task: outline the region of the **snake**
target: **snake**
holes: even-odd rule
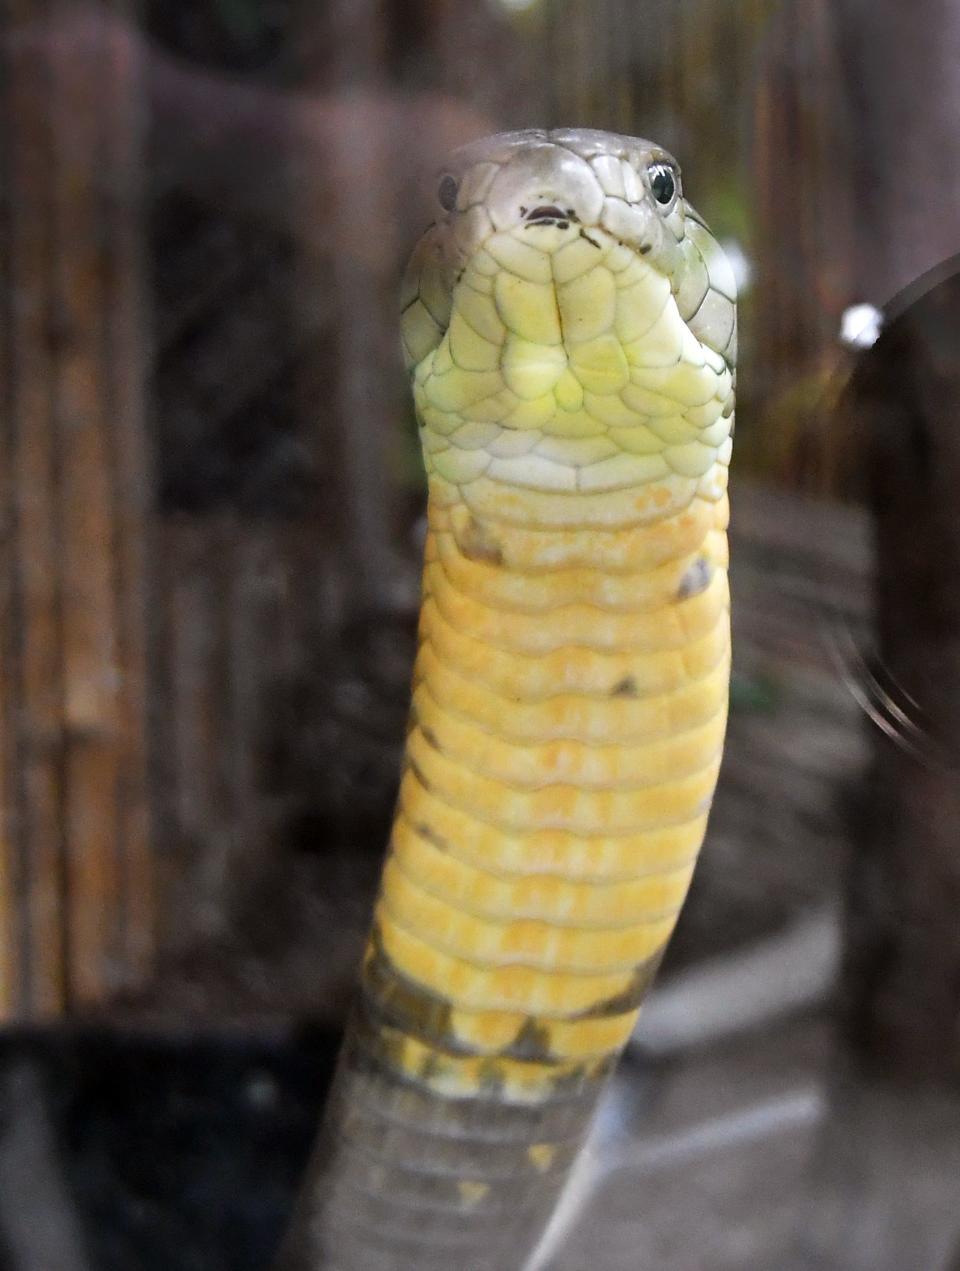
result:
[[[684,901],[707,825],[725,739],[730,671],[727,480],[733,437],[737,329],[735,276],[729,258],[683,193],[680,168],[670,152],[647,140],[586,129],[526,129],[477,140],[452,153],[437,176],[433,222],[416,245],[402,283],[400,326],[429,488],[417,657],[398,804],[360,979],[307,1191],[299,1267],[332,1271],[506,1271],[524,1267],[582,1146],[601,1091],[630,1035]]]

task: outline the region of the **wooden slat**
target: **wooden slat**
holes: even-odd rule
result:
[[[227,516],[203,523],[181,517],[158,529],[160,567],[156,598],[163,615],[159,645],[157,753],[164,761],[156,776],[162,865],[159,901],[160,934],[165,953],[180,954],[229,933],[260,879],[274,872],[277,841],[270,825],[275,811],[267,780],[271,741],[276,735],[277,692],[305,679],[304,668],[313,655],[318,632],[334,630],[340,615],[320,607],[324,566],[318,562],[316,527],[311,518],[279,525],[243,521]]]
[[[851,83],[838,38],[837,7],[828,0],[809,0],[803,6],[781,5],[770,23],[756,77],[755,122],[751,184],[756,209],[755,284],[751,300],[753,352],[749,376],[756,409],[756,424],[747,440],[751,454],[768,473],[828,494],[850,495],[843,484],[845,436],[832,416],[831,405],[845,371],[838,341],[843,309],[863,297],[857,293],[857,244],[861,234],[860,216],[854,211],[853,165],[856,137],[851,133],[845,91]]]
[[[17,352],[15,337],[18,327],[11,304],[19,268],[12,248],[18,228],[11,191],[21,157],[10,129],[0,129],[0,217],[0,242],[8,246],[0,255],[0,385],[3,407],[0,417],[0,654],[0,1016],[6,1018],[19,1008],[23,984],[21,972],[26,934],[26,904],[20,899],[27,883],[23,876],[23,831],[19,725],[20,635],[17,538],[18,508],[16,474],[14,468],[17,398]],[[8,52],[0,65],[0,108],[8,113],[25,86],[13,76],[13,61]],[[20,300],[25,317],[27,296]]]
[[[102,122],[97,108],[98,78],[108,72],[101,51],[78,58],[70,46],[57,38],[51,57],[55,165],[52,190],[55,224],[54,298],[62,341],[54,371],[60,468],[65,756],[64,816],[67,850],[69,983],[72,996],[81,1003],[100,1000],[107,985],[119,982],[120,947],[117,920],[121,898],[117,856],[117,820],[120,771],[117,612],[113,582],[116,568],[112,497],[114,449],[106,398],[104,328],[107,299],[101,252],[105,230],[95,182],[103,178]]]
[[[151,655],[147,632],[149,589],[147,520],[153,501],[153,472],[147,438],[146,382],[148,355],[146,332],[147,298],[143,232],[143,132],[147,115],[141,94],[144,73],[142,47],[113,30],[107,37],[105,86],[108,91],[106,141],[112,196],[106,207],[108,298],[106,317],[106,400],[114,452],[114,539],[118,637],[122,677],[119,683],[119,741],[123,761],[119,785],[118,863],[122,900],[120,942],[126,983],[137,984],[150,973],[154,952],[154,864],[147,780],[148,667]]]
[[[11,200],[9,241],[11,300],[11,466],[15,512],[11,568],[17,597],[10,616],[17,623],[12,634],[19,654],[6,690],[16,731],[12,739],[18,790],[14,805],[20,859],[12,862],[17,910],[9,927],[18,934],[19,948],[8,976],[16,989],[7,995],[10,1013],[39,1018],[59,1011],[66,1002],[63,898],[62,753],[63,729],[60,556],[62,537],[57,491],[59,461],[51,387],[57,330],[49,285],[55,252],[49,186],[53,150],[49,113],[50,68],[43,48],[26,40],[9,52],[7,113]],[[24,3],[13,6],[12,20],[19,26],[43,16],[41,7]]]
[[[141,271],[137,190],[139,167],[138,82],[128,30],[90,14],[20,0],[7,6],[12,34],[4,50],[4,189],[9,191],[4,241],[6,291],[7,409],[1,459],[7,475],[7,548],[3,559],[4,643],[0,674],[0,740],[5,828],[0,914],[7,943],[0,968],[0,1019],[38,1019],[99,1002],[144,973],[150,960],[149,857],[145,772],[144,519],[150,487],[145,461]]]

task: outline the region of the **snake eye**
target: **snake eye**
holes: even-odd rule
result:
[[[652,164],[648,169],[648,176],[651,190],[657,202],[664,206],[669,206],[675,198],[677,191],[677,179],[674,169],[668,164],[660,162]]]
[[[455,210],[458,193],[458,184],[455,178],[448,174],[441,179],[438,189],[438,199],[443,209],[449,212]]]

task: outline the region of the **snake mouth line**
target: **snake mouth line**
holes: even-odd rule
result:
[[[555,225],[563,229],[568,228],[571,221],[577,222],[579,218],[573,208],[562,209],[555,205],[540,205],[528,211],[524,208],[520,209],[528,228],[535,225]]]

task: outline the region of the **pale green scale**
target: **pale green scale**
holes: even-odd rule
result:
[[[615,428],[610,430],[610,439],[623,450],[635,455],[659,455],[663,448],[663,441],[651,428],[641,424],[634,423],[628,428]]]
[[[475,371],[495,371],[499,368],[500,349],[498,344],[481,336],[467,322],[457,308],[452,315],[447,340],[452,361],[460,370]]]
[[[486,451],[480,450],[468,451],[450,447],[440,452],[430,454],[428,462],[432,469],[450,483],[457,485],[476,480],[493,467],[494,462]]]
[[[492,296],[493,284],[487,279],[482,279],[481,275],[471,274],[462,287],[458,288],[454,307],[456,312],[480,337],[497,345],[501,344],[506,334],[506,329],[497,310],[496,304]],[[474,285],[479,278],[489,287],[486,293]]]
[[[544,431],[555,437],[584,438],[607,435],[609,426],[582,406],[561,411],[544,426]],[[582,402],[582,386],[580,389]]]
[[[674,365],[681,360],[685,352],[691,352],[688,342],[691,337],[675,306],[666,306],[642,339],[631,342],[626,349],[626,357],[632,365],[653,367]]]
[[[625,346],[642,339],[660,318],[672,297],[668,281],[640,277],[617,291],[616,306],[616,331]]]
[[[550,283],[552,278],[550,259],[545,253],[518,240],[514,235],[501,233],[493,236],[487,243],[487,251],[497,265],[512,274],[531,282],[546,284]]]
[[[725,418],[719,413],[714,423],[702,430],[701,437],[706,444],[717,447],[721,446],[730,437],[730,418]]]
[[[482,422],[501,422],[516,407],[518,399],[509,389],[502,389],[497,393],[482,399],[463,410],[463,417],[468,420],[476,420]]]
[[[667,447],[662,454],[669,468],[680,475],[698,477],[706,473],[716,462],[716,448],[693,441],[684,444]]]
[[[598,463],[578,473],[578,488],[585,491],[628,489],[640,483],[658,481],[667,476],[672,465],[668,464],[663,454],[638,455],[631,453],[621,453],[612,458]]]
[[[719,396],[714,396],[709,402],[702,406],[688,408],[684,413],[688,421],[696,427],[705,430],[714,425],[721,414],[723,403]]]
[[[545,491],[572,492],[577,489],[577,472],[574,467],[531,453],[525,455],[503,459],[493,459],[489,465],[488,474],[491,478],[511,485]]]
[[[610,262],[614,252],[604,252],[602,245],[598,252],[598,248],[586,238],[579,238],[557,250],[552,259],[553,276],[556,283],[561,284],[579,277],[602,262],[609,268],[615,268]]]
[[[507,386],[520,397],[526,400],[532,400],[540,397],[554,388],[567,368],[567,357],[562,347],[545,347],[512,334],[507,337],[502,356],[502,367],[503,379]]]
[[[673,418],[677,412],[677,404],[653,389],[634,382],[634,372],[631,372],[631,383],[623,389],[621,397],[629,409],[633,411],[649,425],[651,418]]]
[[[555,395],[558,406],[565,412],[580,412],[584,403],[584,392],[582,386],[569,370],[565,370],[555,386]]]
[[[452,443],[463,449],[471,449],[484,448],[494,442],[500,430],[496,424],[488,422],[471,421],[463,424],[452,433],[450,439]]]
[[[609,331],[573,346],[569,354],[570,368],[586,392],[598,395],[611,395],[619,393],[629,382],[630,370],[623,348],[616,336]]]
[[[659,447],[662,451],[665,443],[675,445],[682,445],[690,439],[691,429],[684,413],[675,411],[672,415],[651,417],[648,422],[648,426],[651,432],[655,434],[659,440]]]
[[[575,439],[547,437],[536,446],[536,453],[549,460],[559,463],[565,463],[581,469],[618,453],[619,447],[605,435],[596,437]]]
[[[617,287],[611,274],[604,266],[595,266],[586,273],[556,288],[557,304],[560,310],[565,339],[570,345],[592,339],[611,331],[615,323]]]
[[[557,309],[554,300],[552,284],[535,283],[513,274],[503,273],[496,280],[494,294],[498,313],[505,326],[515,335],[534,344],[550,346],[560,346],[563,340]]]
[[[525,454],[536,447],[542,436],[542,433],[531,428],[505,432],[491,444],[488,451],[494,456],[500,458],[507,458]]]
[[[506,428],[525,430],[535,428],[543,428],[550,422],[555,412],[555,400],[552,394],[546,393],[536,398],[519,401],[504,418],[503,423]]]

